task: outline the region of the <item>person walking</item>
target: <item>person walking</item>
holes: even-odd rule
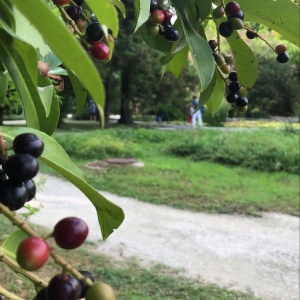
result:
[[[95,102],[91,99],[89,102],[89,108],[90,120],[96,120],[96,106]]]
[[[204,107],[202,106],[199,108],[198,109],[199,99],[196,97],[198,96],[193,96],[193,100],[192,102],[194,110],[194,112],[192,116],[192,126],[195,127],[196,127],[196,121],[198,118],[198,123],[201,128],[203,124],[202,119],[202,113],[204,109]]]
[[[194,108],[193,103],[191,103],[189,108],[189,112],[188,125],[192,125],[192,121],[194,110]]]

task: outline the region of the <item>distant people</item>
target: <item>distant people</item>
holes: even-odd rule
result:
[[[196,97],[198,96],[193,96],[193,100],[192,102],[194,110],[195,111],[192,116],[192,126],[195,127],[196,127],[196,119],[198,119],[198,123],[201,128],[202,126],[202,112],[204,111],[204,107],[202,106],[199,108],[198,109],[199,99]]]
[[[189,112],[188,125],[192,125],[192,120],[194,111],[195,111],[193,103],[192,102],[189,108]]]
[[[157,123],[161,123],[163,119],[163,114],[161,109],[157,112],[156,117],[156,121]]]
[[[95,102],[91,99],[89,102],[89,108],[90,120],[96,120],[96,106]]]

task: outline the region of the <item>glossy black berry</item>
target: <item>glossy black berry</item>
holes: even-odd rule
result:
[[[238,97],[237,102],[236,100],[236,105],[239,107],[243,107],[247,106],[248,102],[248,99],[245,97]]]
[[[43,141],[34,134],[30,133],[24,133],[19,135],[14,139],[13,144],[13,149],[15,153],[26,153],[31,155],[37,158],[41,155],[44,149],[44,145]]]
[[[85,3],[84,0],[72,0],[79,6],[81,6]]]
[[[165,35],[165,31],[168,29],[173,28],[173,27],[170,21],[163,21],[161,24],[163,28],[163,30],[160,29],[159,32],[163,37]]]
[[[7,178],[5,173],[1,168],[0,170],[0,181],[6,180]]]
[[[213,56],[215,60],[217,59],[219,55],[217,51],[213,51]]]
[[[215,50],[217,48],[218,44],[219,43],[215,40],[209,40],[208,42],[212,50]]]
[[[47,300],[47,290],[46,288],[42,288],[37,294],[33,300]]]
[[[230,37],[234,30],[233,29],[230,22],[228,21],[224,21],[226,22],[222,22],[219,27],[219,34],[224,37]]]
[[[86,31],[87,38],[93,40],[93,41],[97,41],[101,40],[104,36],[104,32],[100,24],[101,23],[96,22],[95,23],[91,23],[87,26]]]
[[[288,53],[284,52],[284,53],[278,55],[277,58],[276,58],[279,63],[284,63],[288,62],[289,58],[289,57]]]
[[[228,17],[231,18],[237,18],[243,20],[244,20],[244,14],[242,10],[241,10],[236,14]]]
[[[6,157],[0,152],[0,166],[6,161]]]
[[[28,195],[27,202],[31,200],[35,197],[36,192],[36,188],[35,183],[31,180],[28,180],[24,181],[24,184],[27,190]]]
[[[152,12],[157,9],[158,5],[158,4],[157,0],[151,0],[150,7],[150,12]]]
[[[228,87],[231,93],[235,93],[240,89],[240,85],[238,81],[234,81],[230,83],[229,83]]]
[[[164,33],[164,37],[169,41],[177,41],[179,38],[179,33],[177,29],[173,28],[167,28]]]
[[[81,16],[82,15],[82,11],[81,7],[80,7],[76,5],[71,5],[73,6],[69,6],[66,10],[66,12],[73,21],[77,21]]]
[[[82,290],[79,298],[84,298],[87,290],[89,286],[85,283],[82,281],[80,281],[81,287]],[[80,273],[85,277],[89,279],[93,282],[95,282],[95,279],[92,273],[88,271],[79,271],[79,273]]]
[[[15,181],[21,182],[34,178],[37,174],[39,170],[39,166],[38,162],[34,156],[27,154],[16,154],[9,157],[3,166],[3,169],[9,178]]]
[[[248,32],[247,30],[246,35],[248,39],[253,39],[257,37],[257,34],[253,32],[249,31]]]
[[[90,20],[92,22],[98,22],[98,20],[94,13],[92,15],[91,13]]]
[[[237,81],[238,77],[237,76],[237,72],[235,71],[233,71],[229,73],[229,77],[228,77],[230,81]]]
[[[239,96],[235,93],[229,93],[231,94],[227,95],[226,99],[228,103],[233,103],[237,101]]]
[[[24,205],[28,198],[28,195],[27,190],[24,184],[22,183],[18,183],[14,181],[10,180],[6,180],[4,181],[0,181],[0,202],[6,206],[11,210],[14,211],[20,209]]]
[[[47,300],[70,300],[79,299],[79,296],[81,292],[81,287],[79,281],[72,276],[67,274],[66,275],[62,274],[60,274],[55,276],[51,279],[47,288]]]

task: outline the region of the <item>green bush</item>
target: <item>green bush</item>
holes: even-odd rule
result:
[[[185,141],[176,142],[167,149],[167,152],[176,156],[189,157],[195,161],[207,160],[227,165],[240,166],[257,170],[272,172],[282,171],[294,174],[299,174],[299,139],[298,134],[291,133],[287,134],[286,130],[251,130],[253,131],[234,132],[230,131],[220,132],[202,132],[197,135],[191,136]]]

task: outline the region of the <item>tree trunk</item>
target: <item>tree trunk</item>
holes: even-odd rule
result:
[[[112,96],[111,98],[112,84],[112,80],[110,76],[105,82],[105,85],[106,97],[104,110],[105,122],[105,128],[109,128],[109,119],[111,106],[111,102]]]
[[[122,124],[130,124],[133,122],[132,117],[132,113],[130,109],[130,103],[133,96],[132,93],[130,86],[131,75],[128,69],[131,69],[124,66],[121,75],[122,86],[121,87],[121,101],[120,114],[120,118],[118,122]]]

